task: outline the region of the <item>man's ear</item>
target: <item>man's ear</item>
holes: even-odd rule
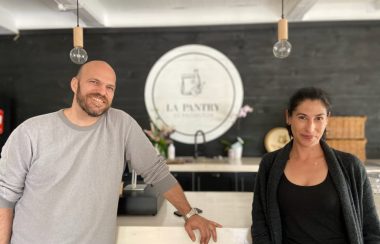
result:
[[[71,88],[74,94],[76,94],[78,86],[78,84],[79,80],[75,77],[73,77],[71,81]]]

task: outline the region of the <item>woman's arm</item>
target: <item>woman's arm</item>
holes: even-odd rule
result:
[[[266,207],[266,173],[264,167],[263,161],[261,161],[259,170],[256,179],[255,187],[254,192],[254,197],[252,207],[252,220],[251,233],[252,239],[254,244],[271,244],[272,242],[270,236],[270,230],[269,230],[266,216],[267,212]]]
[[[374,200],[373,194],[369,180],[366,175],[363,185],[363,197],[362,201],[363,207],[363,238],[365,244],[380,244],[380,225],[379,216],[377,215],[376,206]]]

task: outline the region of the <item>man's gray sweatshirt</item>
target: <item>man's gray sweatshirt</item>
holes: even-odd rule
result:
[[[11,242],[15,244],[27,244],[36,243],[40,244],[81,243],[102,244],[115,243],[116,235],[116,218],[120,184],[123,172],[128,162],[143,178],[145,182],[152,185],[158,192],[163,193],[176,184],[175,178],[171,175],[165,162],[158,154],[140,127],[132,117],[120,110],[110,108],[94,125],[82,127],[73,124],[65,117],[63,110],[29,119],[16,128],[8,139],[1,152],[0,165],[0,208],[14,208],[15,212]]]

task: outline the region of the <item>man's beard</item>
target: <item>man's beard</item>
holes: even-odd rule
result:
[[[78,81],[78,86],[77,90],[76,97],[77,102],[84,112],[85,111],[89,116],[94,117],[98,117],[105,113],[110,108],[111,104],[109,104],[108,99],[104,96],[103,96],[98,93],[92,93],[87,95],[83,95],[81,94],[80,85]],[[103,101],[105,106],[103,109],[98,108],[97,109],[95,105],[91,106],[90,101],[87,100],[93,98],[91,97],[95,97]],[[95,107],[95,109],[94,109],[90,107]]]

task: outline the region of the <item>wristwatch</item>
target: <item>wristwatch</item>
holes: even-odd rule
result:
[[[199,213],[197,209],[195,208],[191,208],[191,210],[186,214],[184,216],[185,221],[186,221],[191,217],[195,215],[198,215]]]

